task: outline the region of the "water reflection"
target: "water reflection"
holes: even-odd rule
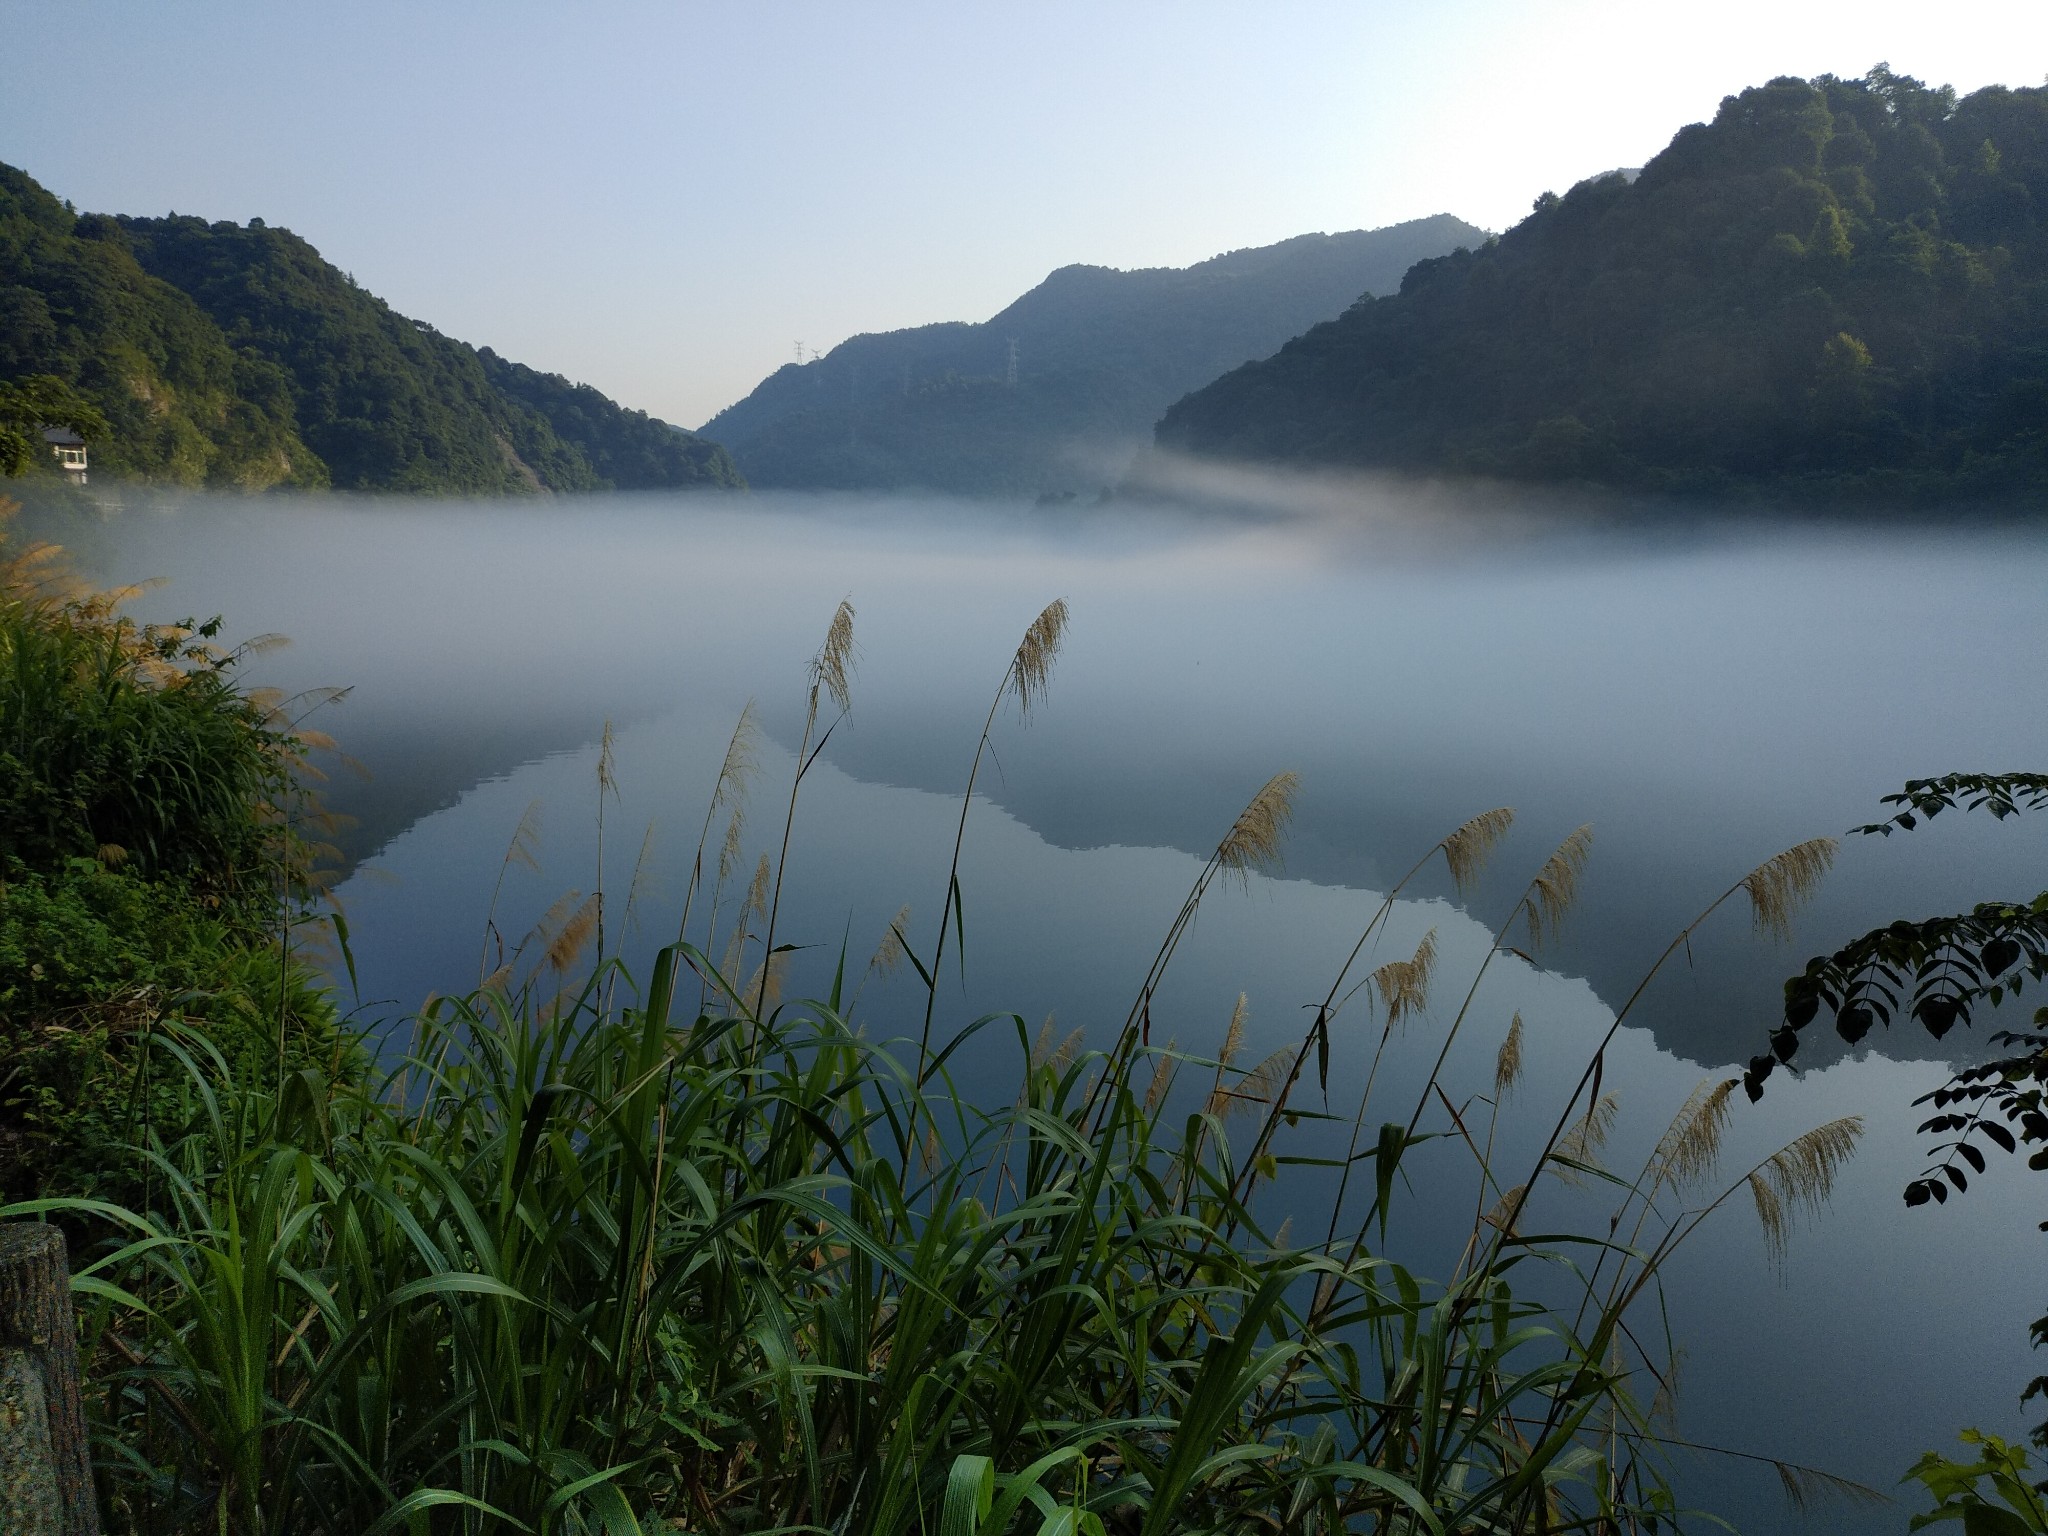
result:
[[[1250,993],[1256,1050],[1294,1038],[1386,883],[1453,825],[1494,804],[1518,808],[1517,832],[1466,904],[1434,870],[1398,908],[1377,959],[1406,954],[1433,927],[1443,948],[1441,997],[1462,992],[1526,876],[1573,826],[1593,822],[1596,848],[1579,909],[1541,965],[1495,960],[1451,1073],[1476,1088],[1514,1010],[1529,1025],[1531,1075],[1507,1138],[1524,1155],[1640,972],[1700,907],[1769,854],[1875,816],[1877,797],[1911,776],[2048,759],[2039,656],[2048,637],[2048,539],[2009,530],[1531,527],[1387,501],[1346,520],[1145,515],[1051,520],[981,507],[853,501],[648,502],[623,499],[509,506],[136,501],[85,540],[109,575],[167,575],[154,616],[225,611],[234,632],[287,631],[295,646],[258,664],[261,682],[356,685],[327,725],[374,776],[334,781],[330,799],[361,817],[347,899],[366,1000],[394,1009],[474,981],[488,895],[524,807],[545,806],[541,874],[511,870],[498,926],[515,933],[596,872],[595,736],[617,722],[619,799],[607,809],[608,884],[619,901],[643,827],[655,825],[626,952],[642,958],[673,933],[689,851],[733,718],[756,697],[771,740],[747,860],[767,844],[800,722],[802,670],[841,596],[860,607],[855,706],[800,805],[782,931],[803,945],[790,987],[821,986],[843,950],[856,976],[901,903],[927,950],[974,733],[1016,640],[1047,598],[1066,596],[1075,618],[1045,711],[1001,728],[965,854],[966,968],[945,983],[951,1019],[1000,1009],[1108,1035],[1205,852],[1271,771],[1303,774],[1286,877],[1212,900],[1156,1009],[1156,1033],[1212,1049],[1238,992]],[[1962,1423],[2013,1430],[2039,1254],[2024,1176],[2007,1169],[1944,1211],[1904,1214],[1896,1191],[1920,1167],[1906,1102],[1945,1075],[1916,1034],[1784,1084],[1740,1118],[1731,1166],[1836,1113],[1870,1113],[1874,1129],[1827,1223],[1803,1235],[1781,1282],[1740,1211],[1673,1278],[1677,1322],[1692,1351],[1681,1431],[1800,1458],[1883,1484]],[[1615,1157],[1640,1157],[1700,1075],[1757,1050],[1779,979],[1806,956],[1879,922],[2042,888],[2044,828],[1955,817],[1904,840],[1854,839],[1790,945],[1760,940],[1731,908],[1660,981],[1609,1065],[1625,1104]],[[1759,1529],[1784,1523],[1766,1488],[1717,1466],[1700,1472],[1702,1497]],[[906,1028],[917,1011],[902,977],[869,981],[861,1006],[875,1034]],[[963,1069],[1000,1083],[1020,1048],[999,1028]],[[1402,1119],[1423,1069],[1403,1055],[1382,1091]],[[1330,1093],[1355,1092],[1364,1044],[1341,1038]],[[1455,1199],[1418,1205],[1469,1220],[1469,1174],[1444,1161]],[[1953,1253],[1969,1254],[1968,1306],[1954,1306]],[[1421,1213],[1408,1238],[1425,1249],[1442,1236]]]

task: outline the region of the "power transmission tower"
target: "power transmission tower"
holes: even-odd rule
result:
[[[1014,337],[1008,339],[1008,353],[1006,382],[1009,387],[1014,388],[1018,380],[1018,341]]]

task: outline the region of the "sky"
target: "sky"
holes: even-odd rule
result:
[[[83,210],[265,221],[293,229],[403,314],[694,427],[795,355],[868,331],[990,316],[1059,265],[1175,266],[1310,231],[1369,228],[1443,211],[1503,230],[1543,191],[1645,160],[1729,93],[1778,75],[1859,74],[1880,60],[1931,83],[2033,85],[2048,77],[2048,0],[1659,0],[1239,0],[1070,0],[685,3],[311,0],[0,0],[0,156]]]

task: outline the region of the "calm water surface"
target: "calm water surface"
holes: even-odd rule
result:
[[[800,802],[781,933],[803,945],[790,990],[822,986],[843,946],[857,972],[902,904],[928,948],[973,739],[1018,636],[1048,599],[1066,597],[1074,618],[1047,704],[1025,724],[1005,714],[966,841],[966,970],[941,995],[957,1022],[997,1009],[1106,1042],[1203,856],[1270,773],[1302,774],[1285,874],[1214,892],[1157,1008],[1155,1034],[1211,1050],[1240,991],[1249,996],[1255,1052],[1295,1039],[1381,893],[1438,837],[1480,809],[1513,805],[1517,828],[1476,890],[1459,900],[1438,867],[1410,887],[1371,962],[1403,956],[1433,927],[1442,953],[1433,1012],[1411,1026],[1381,1103],[1399,1119],[1522,882],[1574,826],[1595,827],[1585,892],[1559,943],[1490,968],[1450,1071],[1454,1095],[1482,1092],[1510,1014],[1524,1015],[1531,1066],[1501,1131],[1509,1156],[1531,1154],[1616,1006],[1675,932],[1752,866],[1792,843],[1875,818],[1878,798],[1912,776],[2048,764],[2048,536],[1990,529],[1601,525],[1381,492],[1310,515],[1249,520],[1161,509],[1081,515],[855,499],[591,500],[495,505],[142,499],[59,532],[109,576],[169,578],[140,607],[155,619],[225,612],[231,636],[284,631],[294,643],[251,664],[256,682],[355,689],[317,718],[371,774],[336,776],[329,799],[355,817],[346,902],[367,1015],[381,1017],[475,982],[489,897],[515,824],[541,803],[541,872],[509,869],[497,921],[511,935],[597,876],[597,738],[613,723],[619,796],[605,807],[604,875],[615,911],[642,851],[629,960],[672,937],[689,859],[727,734],[752,699],[766,731],[746,862],[779,833],[809,660],[842,596],[858,607],[854,702]],[[1746,1206],[1731,1203],[1671,1274],[1671,1320],[1686,1353],[1677,1427],[1686,1438],[1808,1461],[1888,1490],[1913,1457],[1967,1424],[2018,1433],[2026,1324],[2045,1304],[2039,1180],[2004,1166],[1948,1207],[1906,1212],[1898,1190],[1922,1165],[1909,1100],[1946,1077],[1924,1036],[1893,1033],[1850,1055],[1813,1040],[1810,1071],[1737,1114],[1725,1165],[1733,1173],[1820,1120],[1858,1112],[1870,1130],[1831,1207],[1772,1269]],[[1953,817],[1904,839],[1852,839],[1789,944],[1751,933],[1746,910],[1725,909],[1631,1015],[1606,1074],[1623,1107],[1610,1160],[1631,1167],[1695,1084],[1760,1050],[1782,975],[1873,924],[2048,887],[2048,826]],[[1752,1530],[1903,1529],[1905,1509],[1785,1511],[1769,1470],[1710,1458],[1683,1463],[1687,1493]],[[1449,1154],[1418,1163],[1404,1251],[1443,1256],[1477,1198],[1471,1170]],[[1331,1099],[1348,1110],[1375,1027],[1360,999],[1332,1062]],[[899,980],[870,982],[859,1006],[877,1036],[909,1026],[919,1003]],[[996,1087],[1016,1066],[1016,1030],[988,1033],[967,1075]]]

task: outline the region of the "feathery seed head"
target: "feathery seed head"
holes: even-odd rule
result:
[[[1527,1191],[1527,1185],[1518,1185],[1504,1193],[1502,1197],[1482,1219],[1486,1225],[1502,1231],[1511,1238],[1519,1235],[1518,1231],[1509,1226],[1510,1214],[1523,1204]]]
[[[1218,1058],[1220,1070],[1228,1068],[1234,1060],[1242,1045],[1248,1013],[1248,994],[1241,993],[1232,1010]]]
[[[656,840],[657,822],[650,818],[636,859],[628,891],[626,910],[626,922],[631,931],[638,933],[638,913],[651,881],[655,878],[650,858]]]
[[[1495,1103],[1503,1101],[1516,1085],[1522,1070],[1524,1027],[1522,1017],[1518,1011],[1512,1015],[1510,1028],[1497,1055],[1495,1078]]]
[[[1163,1051],[1158,1053],[1154,1073],[1144,1096],[1144,1111],[1148,1118],[1156,1116],[1169,1090],[1175,1074],[1177,1064],[1173,1052],[1177,1042],[1170,1039]]]
[[[1433,927],[1424,936],[1411,960],[1389,962],[1376,969],[1371,978],[1379,993],[1387,1014],[1389,1028],[1426,1007],[1428,990],[1436,956],[1436,931]]]
[[[1445,838],[1440,845],[1455,886],[1461,895],[1466,892],[1494,848],[1512,826],[1515,812],[1509,808],[1496,808],[1473,817]]]
[[[1563,919],[1576,897],[1577,887],[1588,857],[1592,833],[1591,825],[1583,825],[1569,835],[1538,872],[1523,902],[1532,949],[1540,948],[1547,938],[1554,938]]]
[[[1580,1169],[1571,1164],[1598,1166],[1598,1154],[1610,1134],[1618,1113],[1618,1098],[1612,1094],[1605,1094],[1589,1106],[1587,1110],[1558,1141],[1550,1157],[1557,1162],[1556,1172],[1561,1179],[1576,1186],[1581,1180]]]
[[[752,915],[756,919],[764,919],[766,915],[771,874],[770,860],[764,852],[760,857],[749,887],[743,911]]]
[[[1055,1015],[1049,1012],[1042,1024],[1029,1055],[1029,1066],[1034,1071],[1050,1060],[1053,1047],[1052,1036]]]
[[[905,954],[904,934],[910,920],[911,908],[906,903],[896,914],[878,945],[868,967],[869,973],[886,978],[897,970]]]
[[[828,693],[841,714],[850,709],[849,677],[853,658],[853,625],[855,610],[849,600],[842,600],[836,610],[824,642],[810,666],[813,695],[821,687]]]
[[[600,893],[592,892],[568,919],[547,945],[545,956],[548,965],[558,973],[566,972],[574,965],[595,930],[599,912]]]
[[[1792,913],[1809,897],[1829,870],[1838,845],[1834,838],[1816,838],[1795,846],[1766,861],[1745,877],[1742,883],[1751,900],[1755,927],[1781,939],[1789,938]]]
[[[1298,785],[1298,775],[1290,771],[1274,775],[1251,800],[1216,850],[1215,859],[1219,866],[1246,879],[1253,868],[1272,872],[1280,866],[1281,841],[1293,811],[1292,800]]]
[[[1069,613],[1065,599],[1057,599],[1046,607],[1027,630],[1014,656],[1011,675],[1020,715],[1028,717],[1033,705],[1045,699],[1051,671],[1062,644]]]
[[[542,802],[537,798],[528,804],[518,822],[503,862],[506,867],[517,862],[538,875],[540,869],[537,856],[540,833]]]
[[[1240,1111],[1271,1103],[1284,1086],[1295,1054],[1291,1048],[1282,1047],[1242,1076],[1234,1086],[1225,1087],[1220,1084],[1213,1089],[1206,1107],[1209,1114],[1220,1119]]]
[[[744,806],[736,803],[722,842],[717,867],[717,878],[721,884],[730,877],[737,867],[742,851],[743,819]]]
[[[1747,1177],[1772,1262],[1783,1262],[1793,1224],[1800,1213],[1816,1215],[1830,1194],[1835,1177],[1854,1150],[1863,1128],[1861,1116],[1849,1116],[1824,1124],[1789,1143]]]
[[[790,956],[786,950],[769,956],[757,967],[742,992],[742,998],[752,998],[756,1013],[764,1014],[780,1000],[783,976]]]
[[[616,793],[616,782],[614,774],[614,734],[612,722],[606,718],[602,730],[599,755],[597,763],[597,778],[601,796],[607,792]]]
[[[1652,1155],[1657,1181],[1680,1188],[1709,1173],[1718,1159],[1724,1130],[1732,1108],[1732,1090],[1739,1086],[1740,1079],[1707,1080],[1698,1085],[1678,1112]]]
[[[743,803],[748,784],[758,771],[758,728],[753,701],[749,699],[735,725],[714,788],[711,804],[712,811],[727,803]]]

